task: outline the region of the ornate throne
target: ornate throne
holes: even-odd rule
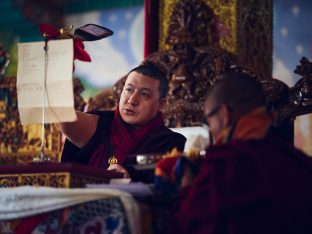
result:
[[[167,97],[168,103],[163,113],[166,125],[170,127],[183,127],[200,125],[202,121],[202,113],[203,103],[207,96],[210,88],[224,73],[229,72],[232,64],[243,64],[257,73],[259,79],[270,79],[272,59],[271,55],[272,47],[272,37],[271,33],[272,25],[272,4],[270,0],[260,2],[256,1],[220,1],[198,0],[162,0],[160,1],[145,1],[149,6],[158,13],[157,22],[150,21],[148,32],[153,33],[158,30],[158,40],[157,45],[147,45],[158,49],[147,56],[143,62],[149,61],[158,66],[169,80],[169,92]],[[124,77],[114,85],[112,93],[104,92],[102,96],[115,98],[120,93]],[[90,100],[89,110],[98,109],[100,97]],[[106,98],[105,108],[111,108]],[[262,41],[261,46],[251,42]],[[256,48],[259,52],[254,57]],[[251,47],[245,47],[245,42]],[[255,24],[249,28],[251,22]],[[244,35],[244,39],[238,35]]]
[[[148,55],[145,60],[155,63],[164,71],[170,82],[167,107],[164,112],[167,126],[175,127],[199,125],[201,121],[203,104],[213,83],[223,75],[232,71],[243,64],[245,69],[254,72],[259,80],[266,80],[271,78],[272,62],[272,1],[247,1],[239,0],[233,1],[185,0],[174,0],[166,1],[159,1],[159,27],[158,50]]]
[[[245,1],[241,0],[231,1],[187,0],[158,0],[159,5],[155,5],[155,1],[146,1],[151,7],[158,12],[157,24],[149,21],[150,32],[158,31],[158,40],[157,45],[148,45],[152,48],[158,49],[147,56],[143,62],[148,61],[157,65],[167,77],[170,83],[168,97],[168,104],[163,112],[167,127],[183,127],[201,125],[203,102],[208,94],[211,87],[223,74],[233,72],[248,72],[261,81],[267,95],[269,105],[276,117],[276,124],[291,123],[296,116],[312,112],[311,101],[311,63],[304,57],[295,72],[302,77],[295,86],[290,88],[282,81],[272,78],[272,1]],[[113,86],[112,90],[104,92],[89,101],[89,110],[98,109],[108,109],[117,105],[125,78],[124,76]]]

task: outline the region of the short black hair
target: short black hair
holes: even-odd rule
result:
[[[164,98],[167,94],[168,90],[168,80],[164,74],[153,64],[149,62],[146,62],[134,68],[130,71],[129,71],[128,75],[132,72],[134,71],[144,75],[152,78],[159,81],[159,88],[160,98]]]

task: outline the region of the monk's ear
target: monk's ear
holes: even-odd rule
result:
[[[167,102],[166,98],[161,98],[159,101],[159,110],[162,110],[160,111],[164,110],[165,107]]]

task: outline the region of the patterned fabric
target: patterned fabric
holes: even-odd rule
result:
[[[178,192],[183,175],[183,171],[185,166],[189,167],[194,175],[198,174],[199,165],[201,161],[201,158],[191,158],[184,156],[174,156],[176,157],[171,157],[163,159],[156,164],[155,175],[155,188],[159,191],[172,195],[176,194]]]
[[[176,192],[177,192],[177,185],[175,182],[176,178],[175,177],[175,170],[177,162],[180,158],[179,156],[174,156],[176,157],[171,157],[160,160],[156,165],[155,172],[155,187],[156,189],[165,193],[172,194]]]
[[[141,233],[139,206],[130,194],[118,190],[110,189],[91,189],[87,188],[81,189],[63,189],[44,187],[37,187],[23,186],[14,188],[4,188],[0,189],[0,233],[5,233],[24,234],[31,233],[35,234],[48,233],[67,234],[78,233]]]
[[[10,221],[2,221],[0,228],[1,233],[10,233],[23,234],[27,233],[40,234],[62,234],[103,233],[131,233],[124,208],[119,198],[105,198],[107,199],[96,200],[47,213],[22,219]]]

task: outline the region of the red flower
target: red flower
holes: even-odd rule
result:
[[[74,55],[74,59],[75,59],[87,62],[91,62],[91,58],[89,54],[84,50],[84,46],[83,41],[79,38],[75,38],[75,36],[69,33],[66,33],[66,34],[69,38],[73,38],[74,44],[73,42]],[[49,40],[54,39],[61,39],[63,34],[60,33],[60,30],[58,30],[51,26],[46,24],[42,24],[39,26],[39,30],[42,35]]]
[[[76,59],[87,62],[91,62],[91,60],[90,56],[84,49],[84,45],[81,39],[77,38],[74,38],[74,59]]]
[[[60,35],[60,31],[49,25],[45,24],[41,24],[39,27],[39,30],[41,34],[49,40],[52,39],[57,39]]]

